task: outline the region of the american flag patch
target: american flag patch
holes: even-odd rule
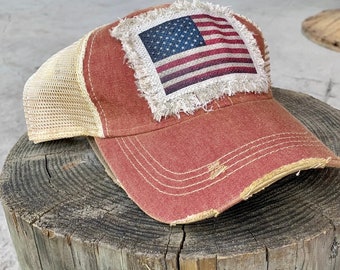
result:
[[[167,21],[139,34],[140,37],[154,65],[165,92],[167,95],[184,88],[209,79],[219,77],[227,74],[240,73],[256,73],[256,69],[250,56],[248,49],[238,33],[226,19],[212,16],[205,14],[197,14],[183,17]]]
[[[205,107],[208,103],[225,95],[233,95],[239,92],[267,92],[269,87],[269,76],[266,72],[264,61],[253,34],[239,21],[235,18],[234,14],[229,8],[202,2],[178,0],[170,6],[151,10],[133,17],[124,19],[115,27],[111,31],[112,37],[119,39],[126,54],[130,67],[134,69],[137,88],[148,103],[154,118],[158,121],[170,115],[178,115],[182,112],[192,113],[196,110]]]

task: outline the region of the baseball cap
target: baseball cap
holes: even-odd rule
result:
[[[24,107],[29,139],[36,143],[78,136],[88,136],[93,149],[111,177],[145,213],[158,221],[174,225],[194,222],[215,216],[287,175],[311,168],[340,167],[340,159],[274,99],[271,91],[270,68],[268,49],[262,33],[258,27],[247,18],[234,12],[230,8],[205,2],[180,0],[170,4],[137,11],[113,23],[95,29],[76,42],[52,56],[28,80],[24,89]]]

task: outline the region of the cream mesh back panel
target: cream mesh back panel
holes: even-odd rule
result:
[[[91,101],[86,89],[83,74],[83,60],[87,41],[90,34],[54,55],[39,68],[39,69],[27,82],[24,89],[24,108],[29,138],[37,143],[38,142],[70,137],[81,136],[90,136],[103,137],[103,132],[100,118],[97,110]]]

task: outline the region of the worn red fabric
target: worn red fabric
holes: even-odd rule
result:
[[[239,196],[252,182],[281,167],[309,158],[335,158],[333,154],[327,149],[311,134],[307,131],[284,109],[272,99],[244,102],[209,113],[202,114],[195,118],[170,127],[147,133],[131,136],[103,139],[96,139],[97,145],[112,171],[131,198],[148,214],[154,218],[163,222],[172,223],[185,219],[192,215],[198,215],[209,210],[217,210],[206,215],[218,214],[243,199]]]
[[[119,40],[111,38],[109,31],[119,23],[117,22],[98,29],[94,32],[89,39],[84,60],[84,76],[88,92],[92,101],[96,106],[100,115],[104,130],[105,136],[110,137],[136,134],[162,128],[166,126],[173,125],[192,117],[182,113],[180,120],[175,117],[171,117],[164,119],[160,122],[154,120],[147,103],[139,94],[135,82],[134,71],[126,64],[125,53]],[[253,98],[259,98],[255,95],[249,93],[249,96],[245,95],[237,95],[214,101],[212,106],[223,106],[240,102],[244,99]],[[257,28],[241,17],[237,16],[238,20],[245,24],[254,34],[263,57],[265,56],[265,45]],[[131,17],[137,15],[143,11],[138,11],[126,17]],[[201,109],[193,117],[205,112]],[[216,105],[216,103],[221,103],[220,105]],[[269,97],[272,94],[268,93]]]
[[[145,99],[140,96],[135,83],[134,70],[127,65],[121,43],[110,36],[109,30],[118,23],[114,23],[98,29],[89,37],[84,62],[84,76],[88,93],[100,115],[106,139],[94,138],[100,153],[115,177],[132,200],[146,213],[157,220],[171,224],[192,222],[216,215],[282,177],[290,173],[313,166],[324,166],[325,164],[318,165],[318,159],[329,162],[333,166],[340,166],[340,160],[300,123],[273,99],[271,92],[259,94],[249,93],[239,93],[233,96],[226,96],[207,104],[208,111],[201,109],[190,115],[181,113],[180,117],[169,117],[159,122],[155,121]],[[253,32],[263,57],[265,57],[265,45],[261,34],[258,29],[240,16],[236,18],[243,23]]]

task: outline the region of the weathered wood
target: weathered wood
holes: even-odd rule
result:
[[[340,169],[318,169],[306,171],[286,177],[244,202],[233,207],[216,218],[188,225],[178,225],[174,227],[159,223],[145,215],[110,179],[84,137],[50,142],[34,145],[24,135],[13,148],[6,161],[0,179],[0,191],[11,235],[22,269],[145,269],[172,269],[191,270],[214,269],[312,269],[317,270],[340,269],[340,261],[338,253],[340,234]],[[277,99],[335,152],[340,153],[340,112],[333,108],[309,96],[275,88],[274,94]]]
[[[302,31],[307,38],[320,45],[332,50],[340,52],[340,9],[335,9],[333,10],[326,10],[319,13],[304,20],[302,24]]]

